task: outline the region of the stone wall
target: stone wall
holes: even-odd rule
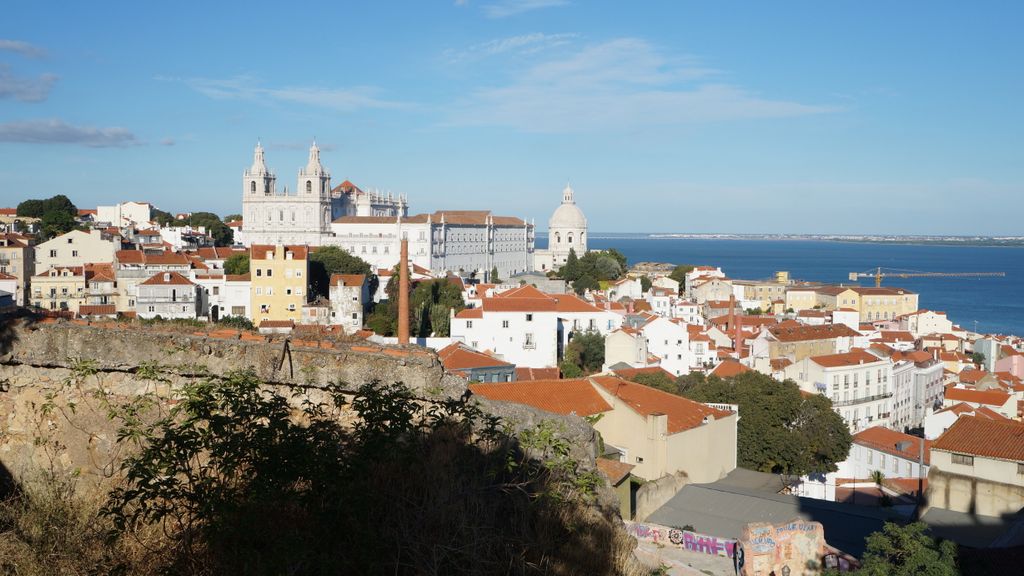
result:
[[[933,465],[928,473],[927,505],[931,507],[942,508],[958,512],[988,516],[1001,516],[1018,513],[1024,506],[1024,487],[991,481],[944,471]]]
[[[206,333],[133,327],[115,323],[90,324],[79,321],[0,321],[0,473],[5,468],[16,480],[46,471],[76,475],[82,489],[101,489],[117,471],[125,447],[117,442],[117,424],[109,418],[103,403],[94,393],[101,388],[121,404],[148,392],[160,398],[160,409],[167,410],[175,401],[175,391],[191,380],[252,368],[262,380],[296,402],[326,399],[320,390],[327,384],[341,383],[343,389],[354,392],[363,382],[403,382],[425,403],[467,394],[467,380],[445,372],[434,351],[416,347],[384,347],[363,342],[350,344],[266,337],[229,330]],[[555,422],[558,433],[570,442],[572,456],[586,469],[593,469],[599,441],[594,429],[581,418],[552,414],[521,405],[479,399],[484,411],[501,417],[513,432],[534,427],[543,420]],[[599,491],[598,506],[608,515],[619,506],[611,487]],[[148,377],[151,370],[159,369],[159,380]]]

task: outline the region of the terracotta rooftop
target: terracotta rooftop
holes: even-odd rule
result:
[[[961,403],[939,410],[936,413],[950,412],[958,416],[966,414],[996,420],[1009,420],[1009,419],[985,406],[975,407],[962,401]]]
[[[660,366],[649,366],[651,367],[637,368],[623,368],[611,370],[615,375],[627,380],[633,381],[632,379],[641,374],[661,374],[675,381],[676,377]]]
[[[561,376],[558,367],[545,368],[515,367],[516,381],[545,380],[557,380]]]
[[[842,337],[855,337],[861,335],[860,334],[844,324],[827,324],[825,325],[809,325],[778,327],[772,327],[768,328],[769,332],[781,342],[796,342],[801,341],[831,339]]]
[[[751,371],[750,368],[734,360],[726,359],[713,369],[710,374],[722,378],[727,378]]]
[[[588,379],[580,379],[520,381],[504,383],[490,383],[472,384],[468,387],[474,393],[489,399],[529,405],[550,412],[561,414],[575,414],[582,417],[609,411],[613,408],[604,400]]]
[[[1010,398],[1010,394],[996,390],[986,390],[982,391],[971,389],[948,386],[945,388],[944,399],[956,402],[966,402],[972,404],[982,404],[992,406],[1003,406]]]
[[[83,316],[96,315],[111,315],[116,313],[116,306],[112,304],[92,305],[86,304],[82,304],[79,308],[79,314]]]
[[[157,285],[195,285],[189,279],[176,272],[158,272],[145,281],[140,284],[143,285],[152,286]]]
[[[596,467],[607,476],[614,487],[630,476],[632,470],[635,466],[630,464],[606,458],[596,458]]]
[[[668,416],[668,433],[673,434],[701,426],[705,417],[710,416],[717,419],[728,417],[734,413],[721,410],[666,392],[611,376],[596,376],[591,379],[612,395],[621,400],[640,415],[647,416],[657,414],[664,414]]]
[[[258,326],[260,328],[294,328],[296,323],[292,320],[262,320]]]
[[[459,342],[454,342],[448,346],[438,351],[438,355],[444,367],[450,371],[459,372],[470,369],[477,368],[508,367],[513,366],[512,364],[485,353],[477,351]]]
[[[480,308],[467,308],[458,312],[455,317],[459,319],[479,319],[483,318],[483,310]]]
[[[865,446],[912,461],[917,461],[920,455],[921,442],[924,441],[924,461],[927,466],[930,460],[929,452],[932,442],[919,437],[899,432],[880,426],[876,426],[864,430],[854,435],[853,442],[860,445]]]
[[[253,260],[267,260],[267,254],[271,252],[271,260],[276,252],[276,247],[273,245],[260,245],[254,244],[250,246],[250,258]],[[308,253],[308,247],[303,245],[288,245],[284,247],[286,254],[290,252],[294,260],[303,260],[307,259]]]
[[[862,349],[854,348],[850,352],[835,354],[810,357],[810,360],[823,367],[837,367],[852,366],[885,361]]]
[[[931,449],[1021,462],[1024,461],[1024,425],[1011,421],[999,421],[967,415],[961,417],[941,436],[932,445]]]
[[[356,286],[362,286],[366,279],[365,275],[345,274],[333,274],[330,279],[330,286],[347,286],[351,287]]]

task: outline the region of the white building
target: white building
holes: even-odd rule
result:
[[[365,275],[353,275],[333,274],[330,279],[329,295],[330,303],[330,311],[329,324],[341,325],[346,334],[352,334],[360,330],[363,326],[363,319],[364,309],[369,300],[369,287]]]
[[[905,353],[896,353],[890,358],[893,362],[893,390],[892,415],[890,424],[894,429],[901,430],[922,427],[927,414],[941,404],[943,395],[943,380],[944,364],[925,351],[916,351]]]
[[[836,412],[843,416],[852,433],[873,426],[888,426],[891,416],[893,365],[889,358],[880,358],[862,349],[854,349],[845,353],[808,357],[796,362],[785,369],[787,377],[793,379],[804,391],[824,394],[830,398]]]
[[[240,275],[210,274],[194,274],[194,282],[201,287],[200,315],[205,316],[213,321],[230,316],[247,318],[251,319],[250,308],[250,301],[251,283],[249,274]]]
[[[662,317],[657,317],[644,324],[640,329],[647,341],[647,346],[649,353],[659,358],[661,367],[675,376],[681,376],[689,373],[691,367],[697,364],[691,353],[689,339],[689,333],[686,326]]]
[[[605,338],[605,361],[603,369],[607,371],[610,367],[625,363],[632,368],[645,368],[651,365],[646,338],[635,329],[628,326],[623,326],[608,334]]]
[[[147,202],[122,202],[114,206],[98,206],[96,211],[95,222],[108,224],[116,228],[135,227],[143,227],[148,226],[152,219],[152,206]]]
[[[599,309],[572,294],[546,294],[529,285],[483,299],[480,308],[466,309],[452,316],[450,332],[453,340],[464,342],[476,350],[488,350],[506,361],[521,367],[541,368],[557,366],[566,346],[576,333],[594,331],[607,335],[621,325],[622,317],[615,312]]]
[[[44,270],[58,266],[72,266],[79,267],[89,263],[113,263],[115,251],[120,247],[116,242],[106,237],[101,230],[93,230],[86,232],[79,230],[73,230],[35,246],[35,270]]]
[[[159,316],[165,319],[193,319],[198,316],[201,300],[199,295],[200,287],[177,272],[160,272],[138,285],[138,296],[136,308],[139,317],[149,319]]]
[[[899,329],[911,332],[916,338],[928,334],[948,334],[953,332],[953,324],[947,317],[945,312],[939,312],[923,309],[896,317],[899,324]]]
[[[576,205],[573,189],[567,184],[562,193],[562,203],[554,212],[549,220],[548,233],[548,246],[546,250],[537,250],[534,257],[534,268],[539,271],[558,270],[567,261],[570,251],[574,251],[578,258],[582,256],[587,252],[587,221],[581,209]]]

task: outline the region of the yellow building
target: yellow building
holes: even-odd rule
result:
[[[307,302],[308,292],[308,246],[264,245],[252,245],[250,249],[251,311],[253,322],[258,325],[265,320],[278,321],[292,320],[299,324],[302,317],[302,307]]]
[[[817,289],[818,303],[824,308],[832,310],[843,308],[849,308],[855,310],[859,313],[861,322],[870,322],[878,320],[891,320],[918,310],[918,294],[901,288],[881,287],[841,287],[832,286]]]
[[[54,267],[32,277],[31,286],[31,302],[33,306],[46,310],[57,310],[78,313],[81,304],[85,303],[86,293],[86,275],[83,267]]]

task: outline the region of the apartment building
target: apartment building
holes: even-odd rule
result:
[[[308,250],[307,246],[281,245],[254,245],[250,246],[251,311],[253,322],[258,325],[266,320],[275,321],[284,321],[291,320],[298,324],[302,317],[302,308],[308,297]]]

